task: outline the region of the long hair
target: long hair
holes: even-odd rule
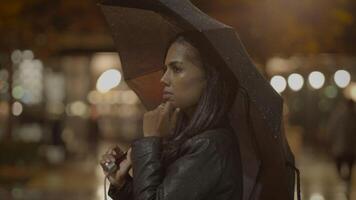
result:
[[[207,84],[203,90],[192,118],[188,121],[187,117],[183,112],[179,116],[175,128],[170,136],[164,138],[163,142],[164,146],[162,155],[162,159],[166,166],[167,165],[179,156],[179,148],[186,140],[207,130],[226,126],[228,122],[228,113],[236,95],[238,86],[238,82],[226,66],[219,66],[218,62],[211,56],[206,54],[202,51],[200,51],[198,44],[188,33],[179,35],[170,42],[167,49],[170,47],[172,43],[177,42],[182,44],[187,42],[197,49],[202,62]]]

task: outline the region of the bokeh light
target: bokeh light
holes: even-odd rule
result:
[[[98,78],[97,82],[96,87],[98,91],[103,93],[107,92],[111,89],[119,85],[119,84],[121,80],[121,72],[115,69],[111,69],[102,73],[100,77]]]
[[[324,196],[322,194],[318,193],[312,193],[310,197],[310,200],[325,200]]]
[[[20,100],[24,95],[24,89],[20,86],[15,86],[12,91],[12,96],[16,99]]]
[[[344,96],[349,99],[352,99],[355,103],[356,101],[356,82],[351,82],[343,91]]]
[[[339,70],[335,72],[334,76],[334,80],[337,86],[341,88],[344,88],[348,86],[351,80],[351,76],[349,72],[345,70]]]
[[[324,91],[325,96],[329,98],[333,98],[337,97],[338,93],[338,91],[337,87],[333,85],[330,85],[326,87]]]
[[[301,90],[304,84],[304,79],[300,74],[294,73],[290,75],[289,74],[288,81],[288,86],[289,86],[291,90],[296,91],[297,91]]]
[[[279,93],[281,93],[286,89],[287,83],[284,77],[280,76],[281,75],[277,75],[272,77],[270,83],[273,88]]]
[[[138,102],[138,98],[136,94],[132,91],[130,90],[128,90],[122,93],[122,102],[125,104],[137,104]]]
[[[86,117],[88,113],[88,107],[84,102],[80,101],[76,101],[72,103],[67,105],[66,111],[69,116],[73,116]]]
[[[22,111],[23,113],[23,107],[21,103],[17,101],[13,103],[12,108],[12,113],[14,116],[18,116],[21,115]]]
[[[19,64],[21,62],[22,58],[22,53],[21,51],[17,49],[18,50],[14,50],[11,54],[11,59],[14,65],[15,64]]]
[[[42,102],[43,98],[43,65],[41,61],[37,59],[33,60],[24,59],[19,65],[18,69],[14,73],[13,91],[11,91],[13,96],[17,99],[26,104],[31,105],[38,104]]]
[[[350,89],[350,96],[353,101],[356,102],[356,82],[355,85],[354,83]]]
[[[30,60],[34,59],[34,55],[32,51],[30,50],[24,50],[22,53],[22,59],[26,60]]]
[[[325,78],[324,74],[318,71],[314,71],[309,74],[308,79],[310,86],[315,89],[319,89],[322,88],[325,82]]]

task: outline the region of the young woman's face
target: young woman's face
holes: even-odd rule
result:
[[[192,46],[187,42],[183,41],[184,42],[174,42],[168,50],[167,55],[165,61],[165,72],[161,79],[165,86],[164,91],[163,97],[166,101],[170,101],[174,107],[178,107],[184,110],[194,106],[198,103],[200,97],[206,84],[205,76],[201,60],[197,49]]]

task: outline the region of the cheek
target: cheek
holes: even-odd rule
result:
[[[186,78],[181,78],[176,80],[172,83],[172,87],[174,91],[174,99],[177,106],[181,108],[186,108],[194,105],[197,104],[205,86],[205,80],[200,77],[192,78],[184,77]]]

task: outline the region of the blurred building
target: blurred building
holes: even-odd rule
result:
[[[97,160],[99,155],[112,144],[118,144],[123,148],[127,148],[130,141],[142,134],[142,114],[146,111],[135,93],[126,85],[123,75],[119,56],[116,51],[105,21],[95,1],[80,0],[76,1],[25,1],[15,0],[6,2],[0,5],[0,188],[0,199],[45,199],[56,196],[65,190],[68,196],[62,195],[66,199],[103,199],[102,175]],[[209,0],[197,0],[192,1],[209,14],[236,28],[247,49],[261,72],[285,101],[284,111],[286,134],[298,163],[301,167],[304,186],[303,198],[312,200],[345,199],[331,191],[342,191],[336,176],[325,176],[333,172],[329,152],[327,130],[328,120],[337,104],[345,98],[356,100],[356,28],[355,24],[356,2],[349,0],[333,0],[297,1],[275,0],[268,1],[236,0],[215,1]],[[85,183],[75,180],[88,179]]]

